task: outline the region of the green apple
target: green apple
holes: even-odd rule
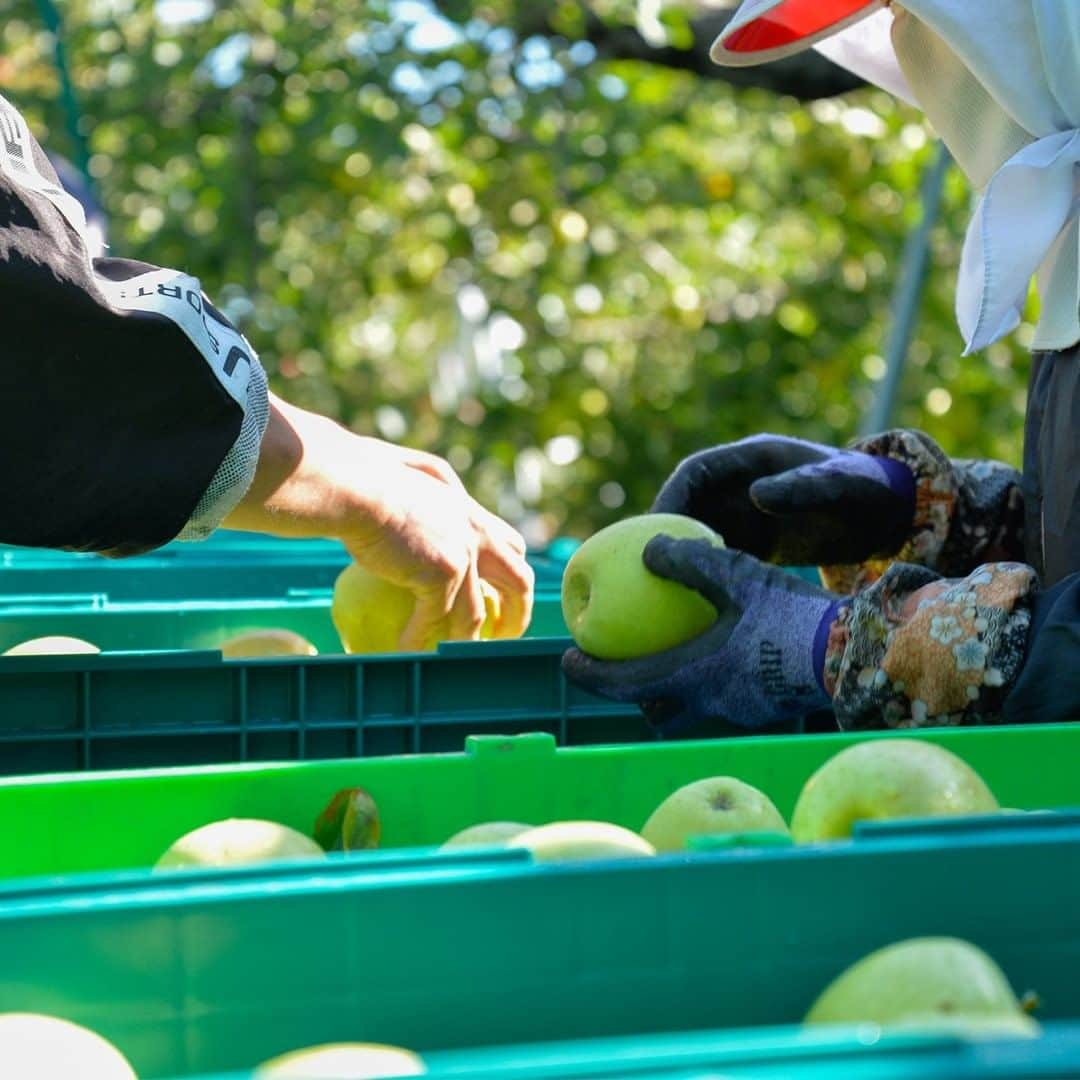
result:
[[[534,860],[541,862],[550,862],[651,856],[655,854],[654,848],[639,835],[627,829],[607,822],[587,821],[561,821],[529,829],[510,840],[506,846],[513,848],[524,848],[532,853]]]
[[[530,830],[532,826],[522,823],[506,821],[492,821],[473,825],[458,832],[443,843],[442,849],[487,846],[503,846],[521,834]]]
[[[77,654],[97,654],[101,651],[96,645],[79,638],[59,635],[40,637],[22,642],[6,650],[3,655],[12,656]]]
[[[336,579],[331,606],[331,616],[346,652],[354,654],[372,654],[398,651],[400,638],[412,615],[415,605],[415,595],[408,590],[373,574],[355,563],[350,563]],[[499,593],[487,581],[480,581],[485,603],[486,619],[480,633],[482,639],[491,637],[500,611]],[[434,650],[440,641],[451,639],[448,623],[443,623],[424,644],[424,650]]]
[[[315,841],[294,829],[271,821],[233,818],[212,823],[188,832],[169,847],[155,865],[155,870],[200,867],[227,867],[324,856],[325,852]]]
[[[977,773],[958,756],[930,742],[913,739],[878,738],[856,744],[835,755],[812,775],[800,793],[791,821],[792,837],[799,843],[842,838],[850,835],[856,821],[988,813],[998,811],[997,800]]]
[[[285,629],[261,629],[246,632],[236,635],[221,643],[218,647],[225,658],[252,658],[286,656],[317,656],[317,650],[311,642],[295,632]]]
[[[416,1076],[424,1074],[426,1070],[420,1057],[408,1050],[388,1045],[369,1043],[337,1043],[317,1046],[290,1052],[272,1059],[258,1066],[254,1074],[257,1080],[374,1080],[374,1078]]]
[[[351,851],[378,848],[381,831],[381,825],[377,805],[373,797],[361,787],[340,789],[332,798],[316,820],[313,832],[316,841],[325,851]]]
[[[1000,967],[983,951],[967,941],[946,937],[915,938],[886,946],[864,957],[832,981],[807,1012],[806,1024],[868,1022],[911,1029],[955,1026],[974,1031],[1031,1031],[1032,1021],[1027,1017]]]
[[[718,614],[714,606],[694,590],[649,573],[641,558],[648,541],[661,534],[681,539],[703,539],[722,547],[724,542],[713,530],[692,518],[673,514],[647,514],[622,520],[597,532],[577,549],[565,567],[562,588],[562,608],[567,627],[581,651],[604,660],[624,660],[663,651],[699,635],[716,621]]]
[[[691,836],[721,833],[788,832],[788,826],[771,800],[759,790],[735,778],[721,776],[703,779],[684,785],[661,802],[641,829],[641,836],[658,851],[683,851]]]
[[[120,1051],[97,1033],[79,1025],[57,1017],[42,1014],[10,1012],[0,1014],[0,1075],[11,1080],[131,1080],[137,1080],[136,1073]]]

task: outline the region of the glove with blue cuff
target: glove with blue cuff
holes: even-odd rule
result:
[[[716,530],[729,546],[773,563],[800,566],[854,564],[898,554],[911,532],[915,506],[915,483],[911,470],[902,462],[853,450],[840,450],[794,438],[764,434],[704,450],[684,460],[664,483],[652,507],[653,512],[678,513],[698,519]]]

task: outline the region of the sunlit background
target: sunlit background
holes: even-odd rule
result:
[[[934,151],[932,133],[916,113],[871,90],[805,103],[652,62],[604,59],[587,39],[582,3],[499,0],[485,5],[287,0],[215,4],[209,0],[72,0],[58,4],[91,175],[109,216],[111,252],[185,269],[198,277],[258,349],[280,394],[366,432],[444,453],[481,500],[516,522],[536,545],[558,535],[582,535],[619,516],[643,510],[681,455],[765,429],[839,443],[857,434],[883,376],[892,292],[905,238],[919,219],[919,180]],[[980,356],[962,359],[951,294],[971,194],[953,169],[932,239],[932,265],[894,421],[927,429],[953,454],[1019,461],[1029,325]],[[61,96],[52,36],[31,0],[0,0],[0,84],[50,148],[77,158]],[[623,1],[601,12],[607,19],[652,19],[658,47],[678,47],[682,24]]]

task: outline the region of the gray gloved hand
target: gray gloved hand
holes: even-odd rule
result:
[[[840,598],[742,552],[714,547],[710,542],[657,536],[645,548],[644,563],[651,572],[696,590],[713,604],[721,614],[715,625],[694,639],[670,650],[629,661],[600,661],[573,647],[563,657],[563,669],[568,679],[597,694],[617,701],[638,703],[648,719],[666,733],[681,730],[708,719],[722,718],[733,725],[756,730],[827,707],[831,701],[823,686],[822,675],[828,632],[843,602]]]

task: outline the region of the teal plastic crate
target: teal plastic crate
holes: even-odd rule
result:
[[[290,590],[329,589],[350,559],[342,543],[328,540],[291,540],[221,529],[202,543],[173,543],[147,554],[125,559],[107,559],[92,553],[72,553],[0,546],[0,595],[102,595],[112,602],[244,598],[286,594]],[[563,569],[578,542],[560,538],[543,551],[531,552],[528,557],[535,574],[538,593],[559,593]]]
[[[0,545],[0,595],[102,595],[112,602],[211,599],[285,594],[290,590],[330,589],[350,558],[341,543],[328,540],[292,540],[220,529],[207,540],[199,543],[173,543],[147,554],[126,559],[106,559],[93,553],[72,553]],[[527,558],[534,571],[537,593],[558,597],[564,568],[580,541],[560,537],[543,550],[530,552]],[[789,571],[816,583],[820,580],[816,568],[788,567]]]
[[[287,1049],[346,1038],[401,1044],[465,1072],[476,1054],[476,1075],[529,1075],[527,1051],[517,1051],[517,1072],[499,1070],[497,1047],[580,1039],[638,1040],[648,1034],[690,1041],[695,1033],[797,1023],[821,989],[844,968],[875,948],[907,937],[946,934],[970,939],[997,959],[1017,991],[1036,990],[1047,1022],[1080,1017],[1080,835],[1032,814],[1020,827],[988,828],[939,837],[892,835],[882,827],[852,841],[815,848],[766,848],[602,863],[533,866],[520,852],[412,856],[389,853],[339,860],[328,866],[117,879],[99,884],[30,884],[0,888],[0,1008],[50,1012],[89,1026],[124,1050],[145,1080],[243,1069]],[[1015,1049],[1035,1068],[1045,1048],[1036,1041]],[[775,1052],[759,1044],[756,1053],[781,1074]],[[745,1045],[741,1075],[754,1075]],[[723,1046],[709,1050],[723,1064]]]
[[[0,546],[0,593],[32,595],[106,595],[112,602],[202,598],[219,599],[286,593],[289,589],[329,589],[350,558],[340,542],[325,540],[293,540],[222,530],[200,543],[173,543],[149,553],[125,559],[107,559],[95,554]],[[542,554],[537,560],[548,563]]]
[[[289,541],[242,533],[220,533],[203,544],[177,544],[131,560],[106,560],[94,555],[0,548],[0,651],[36,636],[69,635],[87,639],[110,653],[99,657],[0,658],[0,775],[24,773],[234,761],[319,758],[457,749],[466,733],[550,731],[564,744],[653,740],[655,735],[634,707],[604,701],[567,684],[558,667],[567,644],[559,594],[562,569],[577,543],[563,538],[532,559],[538,582],[532,622],[522,641],[446,644],[435,654],[343,657],[330,616],[330,585],[346,560],[342,546],[328,541]],[[288,628],[311,640],[324,655],[315,660],[222,661],[209,651],[236,633],[262,628]],[[829,713],[783,727],[786,732],[836,726]],[[697,735],[741,734],[719,722],[698,729]],[[325,575],[324,585],[289,585],[305,575]],[[83,594],[62,591],[63,584],[99,590]],[[46,592],[28,592],[29,580]]]
[[[165,601],[198,597],[212,599],[247,598],[267,594],[283,594],[292,589],[332,589],[336,578],[347,563],[343,553],[333,552],[327,557],[291,557],[286,552],[256,551],[237,558],[173,558],[166,554],[113,561],[89,555],[7,561],[0,554],[0,592],[8,596],[105,595],[113,602],[136,601]]]
[[[289,588],[283,592],[207,599],[197,594],[191,599],[143,600],[114,600],[111,593],[80,595],[0,595],[0,652],[32,638],[55,635],[75,636],[90,641],[104,651],[150,651],[216,648],[235,634],[262,629],[290,629],[312,642],[320,653],[342,653],[342,646],[331,616],[332,590]],[[533,615],[525,637],[566,636],[558,592],[539,591],[535,594]]]
[[[507,1080],[705,1080],[733,1078],[763,1080],[931,1080],[1075,1080],[1080,1052],[1080,1023],[1051,1023],[1037,1046],[1015,1041],[969,1042],[957,1039],[888,1035],[866,1026],[841,1032],[814,1032],[783,1028],[760,1031],[714,1031],[525,1045],[432,1053],[425,1056],[428,1077],[497,1077]],[[198,1080],[248,1080],[251,1074],[246,1071],[205,1075]]]
[[[656,738],[636,708],[601,699],[565,681],[559,664],[569,639],[537,638],[505,642],[447,643],[434,653],[222,661],[219,653],[195,651],[105,655],[0,658],[0,775],[226,762],[318,759],[459,750],[467,734],[548,731],[564,744],[641,742]],[[727,734],[718,724],[698,734]]]
[[[0,775],[13,775],[236,762],[285,761],[455,751],[468,734],[548,732],[562,745],[654,743],[662,739],[635,706],[601,698],[565,680],[560,663],[569,638],[541,637],[513,641],[444,643],[435,653],[224,661],[218,652],[111,653],[95,656],[0,657]],[[835,716],[826,711],[769,729],[772,735],[836,730]],[[717,719],[693,729],[694,738],[743,737],[747,732]]]
[[[1075,1076],[1080,1054],[1080,1023],[1052,1023],[1038,1046],[1013,1040],[978,1043],[949,1038],[888,1035],[868,1025],[835,1033],[786,1028],[761,1031],[721,1031],[541,1044],[428,1055],[433,1076],[491,1075],[511,1080],[588,1080],[656,1077],[660,1080],[704,1080],[733,1077],[761,1080],[942,1080],[1052,1080]]]
[[[340,653],[343,648],[330,616],[331,592],[325,589],[309,591],[295,589],[273,597],[144,601],[113,600],[108,593],[73,595],[0,595],[0,652],[32,638],[56,635],[84,638],[105,651],[145,652],[193,649],[212,650],[233,635],[255,630],[276,628],[292,630],[311,641],[321,653]]]

